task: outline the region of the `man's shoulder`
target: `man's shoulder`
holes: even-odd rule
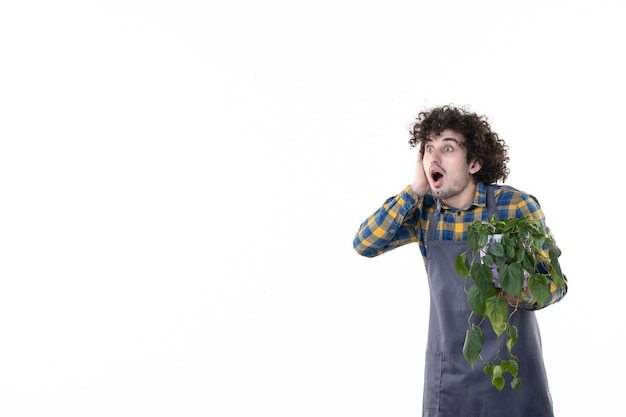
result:
[[[507,184],[494,184],[494,195],[496,199],[498,205],[516,205],[522,202],[526,202],[530,199],[537,203],[537,199],[531,194],[516,188]]]

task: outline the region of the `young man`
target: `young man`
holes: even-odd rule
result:
[[[469,312],[463,280],[455,271],[455,258],[467,249],[467,227],[476,220],[484,220],[495,214],[501,219],[531,216],[547,231],[543,213],[537,200],[531,195],[503,184],[508,174],[507,146],[491,128],[485,117],[455,106],[443,106],[419,113],[410,130],[410,147],[420,146],[413,182],[399,194],[386,200],[383,205],[362,223],[354,239],[354,248],[361,256],[374,257],[405,244],[417,242],[426,267],[430,292],[430,315],[425,367],[423,417],[528,417],[553,417],[553,409],[542,355],[540,334],[534,311],[559,302],[567,292],[567,281],[559,288],[552,282],[550,298],[541,308],[528,290],[526,300],[502,292],[511,306],[518,304],[516,316],[519,339],[513,350],[518,358],[523,383],[518,391],[506,386],[500,391],[496,390],[480,365],[467,363],[462,352]],[[498,342],[493,330],[485,329],[483,352],[496,352]]]

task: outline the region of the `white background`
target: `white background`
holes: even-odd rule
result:
[[[537,196],[562,252],[561,264],[570,281],[570,292],[562,302],[538,313],[542,328],[546,363],[557,416],[619,414],[623,408],[623,270],[621,266],[624,118],[624,7],[617,1],[299,1],[4,1],[0,7],[0,414],[4,416],[415,416],[420,415],[428,302],[426,278],[417,245],[409,245],[375,259],[360,258],[352,249],[352,238],[362,220],[412,180],[415,151],[408,148],[408,126],[420,110],[439,104],[467,105],[489,119],[510,147],[510,184]]]

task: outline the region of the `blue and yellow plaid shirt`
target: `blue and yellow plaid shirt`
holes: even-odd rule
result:
[[[361,256],[374,257],[406,244],[417,242],[426,265],[426,235],[432,214],[439,211],[441,216],[433,239],[463,241],[467,239],[467,227],[477,220],[486,220],[488,217],[486,189],[484,184],[478,183],[476,195],[471,204],[465,209],[458,209],[450,207],[428,194],[420,198],[407,186],[401,193],[386,200],[382,206],[362,223],[353,241],[354,248]],[[544,215],[536,198],[507,185],[493,184],[498,217],[502,219],[509,218],[521,218],[529,215],[538,220],[543,228],[549,231],[545,223]],[[543,308],[558,301],[567,293],[567,281],[565,277],[565,285],[558,289],[553,282],[551,286],[551,295]],[[537,303],[530,300],[521,306],[529,311],[541,308]]]

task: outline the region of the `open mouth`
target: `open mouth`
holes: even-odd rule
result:
[[[439,186],[442,182],[444,176],[444,172],[439,168],[435,166],[434,165],[431,169],[430,173],[431,181],[431,186],[435,186],[435,187]]]

